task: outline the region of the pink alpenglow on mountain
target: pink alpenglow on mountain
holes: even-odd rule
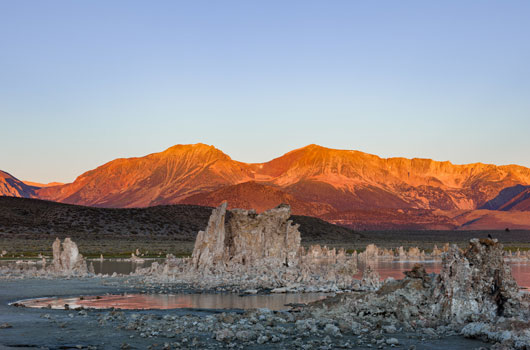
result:
[[[73,183],[46,187],[30,187],[19,181],[25,190],[8,190],[3,192],[74,204],[105,207],[140,207],[179,203],[217,206],[226,199],[233,208],[253,208],[261,211],[282,203],[290,204],[294,214],[317,216],[333,222],[357,228],[395,228],[410,229],[419,228],[442,229],[471,228],[465,218],[478,209],[512,212],[527,211],[520,215],[501,214],[488,217],[489,225],[504,229],[517,216],[516,221],[530,227],[530,219],[525,216],[530,208],[530,169],[518,165],[500,166],[478,163],[460,165],[428,159],[384,158],[358,151],[338,150],[312,145],[291,151],[266,163],[246,163],[235,161],[215,147],[203,144],[173,146],[164,151],[137,158],[116,159],[79,176]]]

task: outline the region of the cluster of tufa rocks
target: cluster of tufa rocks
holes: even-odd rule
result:
[[[427,259],[439,259],[441,255],[449,250],[449,244],[447,243],[440,250],[435,243],[431,253],[428,253],[423,250],[421,250],[417,247],[409,247],[408,250],[401,246],[395,249],[380,248],[373,244],[368,244],[365,250],[361,253],[359,253],[359,259],[365,261],[375,259],[388,259],[399,260],[420,259],[418,260]]]
[[[472,239],[467,249],[462,253],[455,245],[442,257],[442,269],[436,280],[434,297],[436,301],[436,307],[433,311],[438,314],[444,319],[459,322],[487,319],[491,320],[498,316],[512,317],[518,314],[521,306],[521,297],[518,286],[512,276],[510,267],[504,262],[502,245],[495,240],[489,239]]]
[[[427,344],[445,339],[454,339],[459,335],[495,343],[492,348],[497,350],[518,349],[530,349],[530,300],[521,294],[503,258],[503,247],[494,239],[473,239],[463,251],[452,245],[443,256],[443,267],[440,274],[427,274],[423,266],[419,263],[400,280],[387,280],[377,289],[338,294],[305,307],[297,307],[288,311],[250,310],[239,313],[218,313],[205,316],[191,315],[183,316],[151,314],[129,314],[117,311],[101,316],[100,323],[105,326],[113,323],[116,327],[132,330],[141,338],[156,338],[167,342],[169,348],[187,348],[198,347],[206,349],[263,346],[267,348],[333,349],[338,348],[386,348],[397,347],[415,349],[418,344]],[[326,255],[313,247],[311,255],[307,252],[297,261],[300,266],[302,257]],[[366,279],[375,279],[370,277],[371,272],[367,272]]]
[[[301,291],[335,291],[341,289],[351,289],[356,282],[353,277],[357,270],[357,260],[347,255],[344,250],[329,249],[325,247],[313,246],[306,250],[299,244],[301,240],[297,225],[292,224],[290,206],[282,205],[259,214],[252,210],[235,209],[231,211],[227,221],[227,203],[213,210],[206,230],[198,233],[191,259],[182,259],[168,258],[164,264],[153,264],[150,268],[137,270],[141,274],[155,280],[188,283],[204,288],[232,285],[239,290],[252,289],[271,289],[275,292]]]
[[[57,237],[52,245],[53,259],[50,264],[43,255],[38,255],[41,259],[37,261],[30,260],[28,261],[17,260],[17,261],[0,268],[0,277],[5,278],[23,278],[34,277],[45,278],[68,277],[83,277],[95,273],[92,264],[88,267],[86,260],[79,252],[77,245],[69,238],[65,238],[62,243]]]
[[[422,329],[426,332],[438,332],[438,329],[450,329],[466,336],[499,342],[508,349],[530,349],[530,301],[520,291],[511,274],[510,268],[503,259],[503,247],[496,239],[472,239],[464,251],[453,245],[442,257],[442,269],[440,274],[427,274],[423,266],[417,263],[411,271],[405,272],[405,278],[401,280],[388,280],[376,291],[357,296],[338,296],[342,299],[326,309],[326,315],[345,322],[361,322],[375,328],[391,326],[408,331]]]

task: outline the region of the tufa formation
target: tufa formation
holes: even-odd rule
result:
[[[194,265],[198,270],[214,266],[226,266],[230,264],[246,265],[255,264],[265,259],[270,265],[286,266],[297,265],[301,240],[297,225],[293,225],[291,220],[288,220],[291,214],[289,205],[282,205],[259,214],[252,210],[235,209],[231,211],[230,219],[225,223],[226,216],[227,201],[213,211],[205,231],[200,231],[197,236],[192,256]]]

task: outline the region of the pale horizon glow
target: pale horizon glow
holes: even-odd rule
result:
[[[268,1],[178,2],[104,1],[78,2],[61,0],[6,2],[0,12],[0,169],[22,180],[43,183],[73,181],[77,176],[116,158],[138,157],[164,150],[176,144],[206,143],[215,146],[235,160],[250,163],[263,163],[307,144],[365,152],[382,157],[428,158],[457,164],[478,163],[530,166],[530,1],[368,2],[337,1]]]

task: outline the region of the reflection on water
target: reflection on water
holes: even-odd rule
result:
[[[396,279],[402,279],[404,276],[403,272],[411,270],[413,266],[417,263],[423,264],[428,274],[429,273],[439,273],[441,268],[441,261],[430,260],[420,261],[397,261],[378,259],[370,262],[370,265],[374,270],[378,272],[380,276],[383,280],[389,277]],[[513,276],[521,288],[530,289],[530,262],[507,262],[511,267]],[[356,277],[361,279],[364,268],[364,264],[360,263],[359,268],[360,273]]]
[[[510,264],[512,270],[512,274],[520,287],[521,287],[528,290],[530,289],[530,263],[512,262],[508,264]]]
[[[17,302],[31,308],[43,308],[64,309],[66,303],[70,309],[79,307],[101,309],[113,307],[119,309],[172,309],[185,308],[208,309],[248,309],[267,308],[273,310],[285,310],[289,308],[288,304],[304,304],[326,298],[330,294],[318,293],[282,294],[258,295],[241,296],[234,294],[183,294],[175,295],[153,294],[136,294],[114,295],[92,296],[68,298],[41,298],[21,301]]]
[[[377,259],[369,262],[372,268],[378,272],[383,280],[390,276],[396,279],[402,279],[404,276],[403,272],[411,270],[415,263],[422,263],[428,273],[439,273],[441,266],[441,261],[437,260],[411,261],[397,261],[382,259]],[[141,263],[124,260],[89,260],[88,264],[92,263],[96,274],[106,274],[111,275],[114,273],[126,275],[135,272],[138,267],[148,267],[154,262],[161,259],[146,259]],[[507,263],[512,267],[512,273],[519,286],[530,289],[530,261],[512,261]],[[361,261],[359,264],[359,272],[355,277],[361,279],[364,267]],[[15,261],[5,261],[0,261],[0,267],[15,264]],[[41,261],[35,260],[30,263],[37,265]]]

